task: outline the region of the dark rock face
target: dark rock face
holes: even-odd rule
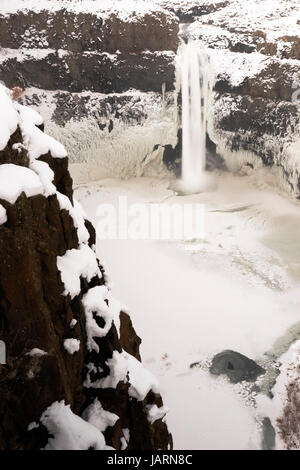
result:
[[[182,146],[182,131],[181,127],[178,131],[177,138],[177,143],[175,147],[171,145],[167,145],[164,147],[163,160],[164,163],[168,169],[169,170],[173,172],[176,176],[176,177],[180,177],[181,175],[181,168]]]
[[[253,70],[253,76],[247,77],[237,86],[232,85],[229,77],[218,77],[215,86],[215,91],[222,93],[229,93],[256,98],[260,97],[263,98],[276,101],[292,101],[293,89],[293,84],[296,80],[298,76],[299,70],[298,64],[288,63],[283,63],[277,59],[267,59],[262,70],[256,73]]]
[[[300,434],[300,395],[299,372],[299,363],[296,362],[295,367],[292,366],[293,371],[292,379],[290,379],[286,385],[286,400],[285,405],[282,411],[282,416],[277,421],[281,437],[285,444],[287,450],[299,450]]]
[[[214,10],[203,16],[199,16],[193,23],[185,28],[185,36],[202,42],[208,51],[215,74],[214,90],[215,94],[213,113],[209,125],[210,139],[217,145],[217,149],[227,160],[231,170],[237,171],[250,162],[254,168],[261,164],[277,167],[276,173],[280,181],[284,181],[292,192],[299,198],[300,176],[296,163],[300,132],[299,111],[300,96],[299,41],[300,26],[294,13],[298,5],[296,0],[283,0],[280,5],[272,6],[265,0],[253,0],[251,9],[248,3],[240,0],[233,0],[222,8]],[[233,165],[236,158],[237,164]]]
[[[125,52],[139,52],[147,50],[151,52],[166,50],[176,51],[178,40],[178,22],[176,18],[163,11],[151,12],[141,15],[136,15],[125,20],[113,12],[104,15],[82,11],[77,13],[62,8],[55,11],[21,11],[7,15],[0,15],[0,43],[3,48],[17,49],[22,48],[65,50],[72,52],[79,52],[92,51],[105,52],[114,54],[118,50]]]
[[[77,230],[68,210],[61,210],[56,194],[48,197],[41,195],[27,197],[23,192],[14,204],[0,200],[7,213],[7,223],[0,225],[0,337],[7,345],[7,364],[0,367],[0,450],[39,449],[46,445],[49,435],[42,423],[28,431],[29,423],[38,423],[44,410],[56,401],[63,400],[71,406],[72,412],[79,416],[96,397],[105,409],[120,416],[116,423],[104,432],[106,443],[117,449],[121,448],[122,429],[129,429],[130,435],[128,449],[168,449],[173,443],[166,425],[160,419],[151,424],[148,420],[148,405],[162,406],[161,396],[151,390],[141,402],[129,395],[130,382],[120,381],[115,388],[86,388],[83,384],[87,376],[87,365],[91,363],[102,372],[97,374],[102,378],[107,377],[112,370],[108,363],[114,352],[124,350],[140,360],[139,347],[141,341],[135,333],[129,316],[122,311],[120,317],[120,337],[113,322],[106,337],[94,338],[102,353],[87,350],[87,337],[86,322],[82,298],[92,287],[105,285],[105,271],[99,263],[102,277],[96,276],[89,281],[81,277],[81,292],[73,298],[63,294],[65,289],[57,264],[57,257],[65,254],[67,250],[77,249],[79,245]],[[39,158],[51,167],[55,174],[54,183],[57,189],[72,201],[72,183],[68,170],[67,159],[53,159],[50,153]],[[0,165],[7,162],[28,167],[28,156],[24,148],[16,155],[11,146],[16,142],[22,142],[21,131],[17,129],[0,155]],[[71,336],[80,339],[80,349],[73,356],[64,349],[64,340]],[[91,248],[95,242],[95,231],[87,220],[86,225],[90,235],[89,242]],[[27,354],[36,347],[47,353],[42,355]],[[71,330],[70,320],[78,320]]]
[[[63,55],[51,52],[40,59],[30,55],[21,62],[16,58],[8,59],[0,65],[0,78],[8,86],[35,87],[47,90],[67,90],[71,92],[80,92],[86,90],[104,93],[121,93],[133,88],[143,91],[154,91],[161,92],[162,84],[166,83],[167,90],[172,89],[175,77],[174,73],[174,55],[170,53],[140,52],[142,53],[126,52],[112,56],[96,52],[73,53],[69,52]]]
[[[147,110],[139,95],[133,96],[132,94],[108,95],[101,96],[78,94],[60,91],[53,94],[52,101],[55,105],[51,118],[54,123],[61,127],[65,127],[68,122],[73,121],[80,122],[82,118],[87,116],[96,120],[101,130],[108,129],[109,126],[114,125],[114,121],[121,122],[125,122],[131,125],[136,125],[140,124],[148,117]],[[38,108],[47,104],[47,98],[41,90],[38,96],[35,92],[31,95],[25,94],[22,98],[22,104]],[[112,119],[113,124],[109,124]]]
[[[121,92],[134,88],[144,91],[161,91],[162,84],[166,83],[167,89],[172,88],[174,80],[174,53],[177,49],[179,25],[177,17],[168,11],[160,10],[138,15],[132,15],[125,19],[113,12],[99,13],[80,12],[76,13],[63,8],[53,11],[21,11],[7,15],[0,15],[0,44],[3,49],[3,59],[0,65],[0,78],[8,86],[36,87],[48,90],[65,90],[76,92],[87,90],[105,93]],[[16,54],[5,59],[5,48],[16,50]],[[23,56],[20,60],[20,52]]]
[[[241,354],[234,351],[227,350],[218,354],[214,357],[210,368],[210,372],[214,375],[221,375],[223,374],[227,376],[231,382],[236,383],[243,381],[254,382],[258,377],[260,375],[264,374],[266,371],[252,360]]]
[[[262,422],[262,449],[265,450],[274,450],[275,446],[276,433],[274,428],[269,418],[265,417]]]
[[[199,2],[199,1],[188,2],[184,1],[176,1],[171,2],[167,2],[163,1],[161,2],[164,8],[168,9],[177,15],[181,23],[190,23],[199,17],[206,15],[219,10],[226,7],[230,3],[229,0],[221,1],[218,2],[204,1]]]

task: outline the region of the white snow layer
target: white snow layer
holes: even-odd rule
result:
[[[44,195],[47,197],[52,195],[56,193],[56,188],[52,182],[54,178],[54,173],[46,162],[36,160],[32,160],[30,164],[30,169],[34,171],[39,177],[44,189]]]
[[[4,164],[0,166],[0,199],[6,200],[8,203],[14,204],[23,191],[27,197],[31,197],[39,194],[43,194],[44,189],[39,177],[35,172],[28,168],[12,164]]]
[[[154,375],[143,366],[143,364],[130,354],[126,354],[128,362],[128,369],[130,385],[129,391],[129,395],[136,399],[140,401],[144,400],[151,389],[154,393],[158,393],[158,382]]]
[[[48,443],[45,448],[45,450],[87,450],[91,448],[95,450],[105,450],[106,446],[103,434],[94,426],[73,413],[69,405],[66,405],[64,401],[59,402],[55,402],[45,410],[40,419],[41,423],[46,427],[48,431],[53,437],[49,438]]]
[[[1,225],[7,222],[7,214],[5,209],[0,203],[0,225]]]
[[[77,320],[76,319],[72,319],[70,323],[70,328],[74,328],[76,326],[77,322]]]
[[[73,206],[68,197],[57,191],[56,194],[61,210],[67,210],[73,219],[74,225],[77,229],[77,234],[79,243],[87,243],[89,239],[89,233],[85,225],[85,214],[80,204],[75,200]]]
[[[61,279],[65,286],[65,290],[64,295],[70,295],[72,299],[81,292],[80,279],[81,277],[86,278],[89,283],[94,276],[102,277],[95,254],[91,248],[87,245],[82,244],[78,249],[73,249],[69,250],[62,256],[57,256],[57,266],[61,274]]]
[[[44,351],[38,348],[34,348],[29,352],[25,354],[31,357],[41,357],[48,354]]]
[[[94,426],[100,431],[103,432],[109,427],[113,427],[119,419],[117,415],[108,411],[104,410],[101,404],[98,399],[95,399],[93,403],[85,409],[82,415],[82,418],[89,423]]]
[[[31,10],[38,12],[46,9],[50,14],[63,8],[68,12],[83,13],[91,13],[101,17],[104,21],[112,14],[116,15],[121,21],[132,22],[138,21],[139,17],[148,14],[154,14],[163,10],[157,3],[144,0],[128,0],[124,1],[114,0],[103,0],[99,1],[89,0],[75,0],[71,1],[61,0],[1,0],[0,12],[6,14],[14,13],[20,10]]]
[[[16,131],[18,124],[18,114],[16,109],[13,105],[9,90],[7,88],[0,84],[0,107],[1,111],[0,118],[0,151],[2,151],[6,146],[12,133]]]
[[[96,337],[102,337],[106,336],[111,327],[113,318],[108,303],[108,288],[105,286],[97,286],[90,289],[83,297],[82,302],[85,310],[86,320],[87,344],[88,351],[96,350],[94,351],[99,352],[99,348],[94,339]],[[104,320],[104,327],[100,327],[97,323],[95,316]]]
[[[151,405],[153,406],[148,406],[148,420],[152,425],[156,420],[164,418],[168,412],[168,407],[165,406],[159,407],[156,405]]]
[[[80,347],[80,341],[76,339],[72,338],[69,338],[64,340],[64,347],[67,352],[71,355],[75,354],[74,353],[79,351]]]
[[[25,120],[27,121],[22,121],[22,132],[25,144],[29,152],[29,155],[34,159],[46,154],[50,151],[52,158],[63,158],[67,156],[67,153],[63,145],[61,144],[52,137],[48,135],[43,132],[36,126],[34,122]]]
[[[126,353],[122,352],[114,351],[112,358],[107,360],[107,364],[110,369],[110,374],[103,378],[97,380],[93,382],[91,380],[90,374],[97,372],[95,365],[91,363],[87,365],[88,371],[86,379],[83,385],[87,388],[116,388],[119,382],[127,382],[128,363]]]
[[[39,126],[43,124],[43,119],[38,112],[26,106],[16,103],[15,106],[16,110],[18,111],[21,118],[23,122],[28,122],[34,125]]]
[[[19,104],[12,100],[11,91],[1,84],[0,85],[0,107],[1,111],[0,120],[0,151],[6,147],[10,137],[16,130],[18,125],[19,125],[23,135],[25,145],[29,153],[30,157],[34,159],[46,154],[50,151],[53,158],[63,158],[67,156],[67,153],[63,145],[44,133],[38,128],[35,126],[43,124],[43,120],[39,114],[35,111]]]
[[[132,356],[124,351],[120,353],[114,350],[112,358],[107,360],[107,364],[110,369],[110,375],[92,382],[90,374],[98,372],[94,364],[91,363],[87,365],[88,370],[87,377],[84,383],[85,388],[116,388],[119,382],[130,383],[129,395],[139,401],[143,401],[151,389],[155,393],[159,393],[157,379],[144,367],[142,363]]]
[[[61,144],[51,137],[42,132],[37,126],[42,124],[43,120],[37,112],[18,103],[12,100],[11,92],[0,83],[0,151],[5,148],[11,136],[19,125],[23,138],[23,144],[19,143],[14,144],[13,148],[19,152],[24,148],[28,153],[30,161],[29,168],[9,164],[1,165],[0,197],[13,204],[23,191],[29,197],[39,194],[43,194],[47,197],[56,193],[56,189],[52,182],[55,175],[47,163],[37,160],[40,156],[50,152],[53,158],[63,158],[67,156],[67,152]],[[2,209],[0,212],[0,222],[6,219]],[[76,212],[81,214],[77,206]],[[82,238],[86,237],[85,233]]]

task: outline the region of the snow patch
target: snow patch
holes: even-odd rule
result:
[[[88,243],[89,239],[89,233],[85,225],[85,220],[86,216],[80,204],[75,200],[73,205],[68,197],[58,191],[56,193],[57,197],[61,210],[67,210],[73,219],[74,225],[77,229],[78,240],[80,244]]]
[[[31,357],[41,357],[48,354],[44,351],[38,348],[34,348],[29,352],[25,354]]]
[[[126,353],[122,352],[114,351],[112,358],[107,360],[107,364],[110,369],[110,374],[106,377],[93,381],[91,379],[91,373],[98,372],[95,366],[91,363],[87,365],[88,372],[84,384],[85,388],[116,388],[119,382],[127,383],[128,361],[126,355]]]
[[[105,450],[106,444],[103,434],[94,426],[88,423],[78,416],[73,413],[69,405],[66,405],[64,401],[60,402],[56,401],[44,411],[40,419],[41,423],[45,426],[52,437],[50,437],[44,450],[87,450],[92,448],[95,450]]]
[[[10,94],[9,90],[7,88],[0,84],[0,107],[1,111],[0,118],[0,151],[2,151],[6,146],[9,140],[11,135],[16,131],[18,124],[18,114],[13,104]]]
[[[7,215],[6,210],[0,203],[0,225],[1,225],[7,222]]]
[[[39,424],[35,422],[32,422],[28,425],[27,430],[28,431],[32,431],[34,429],[39,428]]]
[[[89,246],[83,244],[77,249],[68,250],[63,256],[57,256],[57,266],[61,274],[61,279],[65,286],[65,290],[63,295],[70,295],[72,299],[76,296],[80,294],[81,289],[80,282],[80,278],[82,277],[86,278],[89,283],[94,276],[102,277],[95,254]]]
[[[30,163],[30,169],[31,169],[39,176],[40,180],[43,185],[44,189],[44,195],[47,197],[52,195],[56,193],[56,188],[52,182],[54,178],[54,173],[51,169],[48,164],[42,161],[34,160]]]
[[[0,199],[4,199],[11,204],[14,204],[20,195],[24,192],[28,198],[39,194],[43,194],[44,189],[42,184],[38,176],[31,169],[17,165],[9,163],[10,164],[4,164],[0,166]]]
[[[114,350],[112,358],[107,360],[107,364],[110,369],[110,375],[92,382],[91,377],[91,373],[95,373],[99,372],[94,364],[91,363],[87,365],[88,371],[84,386],[87,388],[116,388],[119,382],[130,382],[129,395],[139,401],[143,401],[151,389],[155,393],[159,393],[157,379],[146,369],[144,367],[142,363],[132,356],[124,351],[120,353]]]
[[[72,338],[69,338],[64,340],[64,347],[67,352],[71,355],[75,354],[74,353],[79,351],[80,347],[80,341],[76,339]]]
[[[147,406],[148,412],[148,421],[152,424],[156,421],[165,417],[169,410],[168,411],[168,407],[164,406],[160,407],[160,409],[157,405]]]
[[[113,427],[118,420],[119,420],[119,416],[115,414],[108,411],[104,410],[101,404],[98,399],[95,399],[93,403],[85,409],[82,415],[83,419],[95,427],[100,431],[103,432],[109,427]]]
[[[85,309],[87,340],[87,347],[89,351],[96,350],[94,351],[99,352],[99,347],[93,338],[98,338],[106,336],[109,330],[111,329],[113,317],[108,304],[108,289],[105,285],[92,288],[83,296],[82,303]],[[104,321],[104,326],[100,327],[96,320],[97,319]]]
[[[143,401],[151,389],[154,393],[158,393],[158,382],[151,372],[146,369],[143,364],[130,354],[126,354],[128,363],[129,380],[130,384],[129,393],[130,396],[140,401]]]
[[[22,131],[24,142],[31,158],[34,159],[38,158],[42,155],[46,155],[49,151],[52,157],[58,159],[67,157],[67,153],[63,145],[61,144],[52,137],[48,135],[43,132],[31,121],[22,120],[20,126]]]
[[[73,328],[75,327],[77,323],[78,323],[76,319],[72,319],[70,323],[70,327]]]

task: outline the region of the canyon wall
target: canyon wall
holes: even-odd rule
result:
[[[174,80],[174,67],[173,62],[178,43],[178,20],[176,16],[161,9],[157,10],[149,8],[146,12],[128,12],[127,16],[116,10],[97,10],[85,11],[85,4],[78,12],[62,3],[61,7],[48,10],[21,10],[0,14],[1,78],[8,86],[36,87],[47,90],[66,90],[70,92],[81,92],[85,90],[104,93],[121,93],[131,88],[143,91],[161,91],[162,83],[166,83],[166,89],[172,89]]]
[[[174,117],[174,62],[180,37],[197,41],[200,47],[206,48],[211,64],[210,71],[211,90],[208,127],[210,168],[214,166],[247,173],[258,167],[267,166],[286,191],[300,196],[299,164],[300,128],[299,114],[300,102],[300,27],[298,18],[299,6],[297,0],[282,0],[277,6],[267,1],[178,0],[171,2],[160,0],[131,2],[129,6],[112,2],[110,6],[102,9],[92,2],[95,7],[83,8],[83,2],[48,2],[48,10],[44,11],[30,0],[26,11],[10,8],[0,14],[0,41],[1,47],[0,78],[8,85],[21,85],[27,89],[23,102],[40,110],[47,116],[46,128],[66,146],[70,157],[71,171],[76,183],[108,176],[128,177],[152,174],[166,175],[166,169],[180,168],[180,148],[177,144],[177,127]]]
[[[101,8],[98,2],[48,2],[46,10],[36,2],[31,1],[21,8],[9,8],[0,12],[0,79],[8,86],[21,86],[26,90],[23,103],[35,108],[47,117],[46,129],[66,146],[70,160],[72,174],[76,184],[109,176],[122,177],[139,176],[149,172],[155,165],[155,171],[166,172],[162,163],[162,149],[153,153],[155,145],[176,144],[176,130],[173,124],[173,112],[163,105],[162,88],[166,93],[173,88],[175,73],[174,61],[178,45],[179,20],[174,13],[160,6],[141,2],[127,6],[119,3]]]
[[[223,157],[228,168],[233,171],[242,170],[248,172],[253,168],[265,165],[271,168],[286,189],[298,196],[300,192],[300,45],[299,2],[295,0],[285,0],[277,4],[272,2],[252,0],[245,2],[238,0],[224,3],[222,7],[204,16],[200,16],[182,30],[184,35],[205,47],[210,58],[212,75],[211,80],[214,85],[214,95],[211,101],[208,130],[210,138],[217,146],[216,151]]]

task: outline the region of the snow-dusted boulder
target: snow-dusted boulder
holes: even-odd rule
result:
[[[86,220],[82,209],[73,198],[72,182],[68,170],[68,161],[64,147],[42,131],[42,118],[12,100],[12,93],[0,84],[0,235],[0,339],[6,343],[6,364],[0,364],[1,384],[0,415],[0,449],[108,449],[168,449],[173,443],[162,414],[158,420],[149,420],[149,410],[156,406],[161,410],[163,405],[155,378],[140,363],[139,349],[140,341],[133,328],[128,314],[112,308],[111,293],[106,283],[106,275],[95,254],[95,232],[90,222]]]

